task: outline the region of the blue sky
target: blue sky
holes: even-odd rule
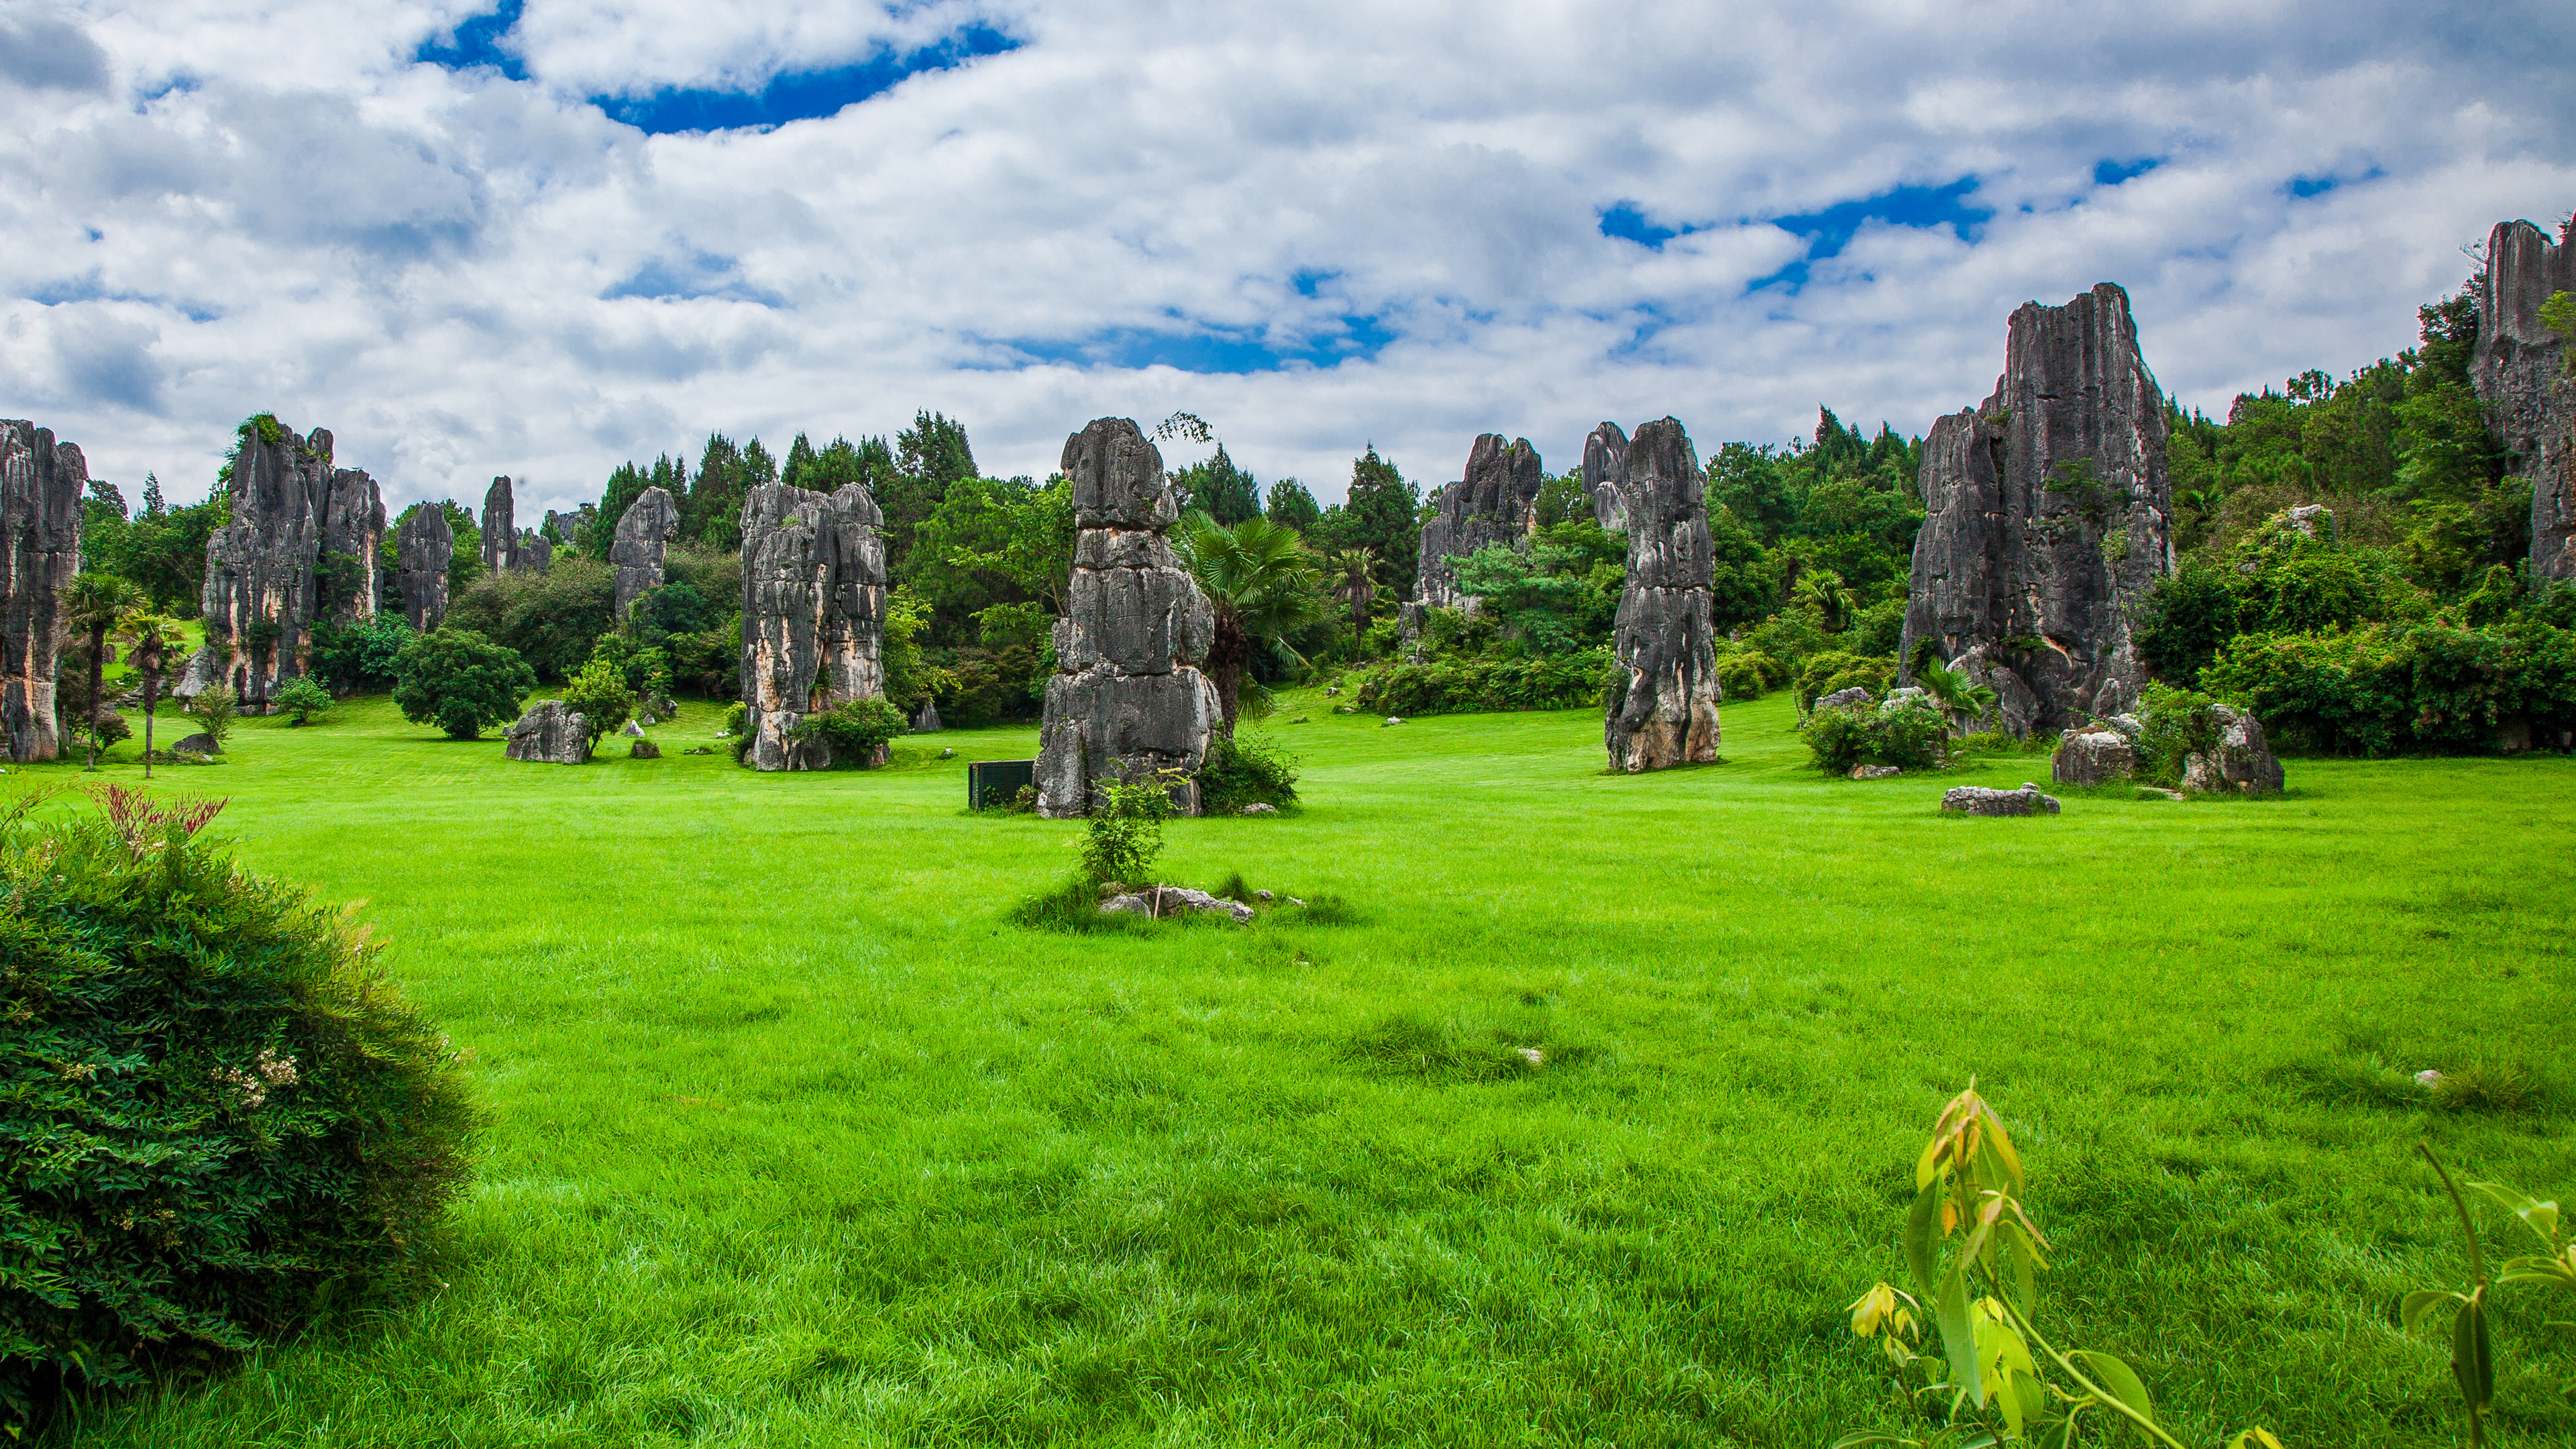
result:
[[[615,462],[733,436],[891,432],[924,407],[964,418],[988,471],[1042,473],[1088,417],[1198,412],[1261,479],[1298,475],[1329,499],[1370,442],[1427,485],[1453,476],[1478,431],[1528,436],[1561,468],[1594,422],[1679,415],[1701,447],[1804,433],[1818,407],[1915,433],[1991,388],[2010,309],[2114,280],[2131,289],[2147,359],[2172,393],[2201,408],[2316,366],[2341,373],[2412,342],[2415,306],[2457,286],[2492,223],[2576,207],[2576,17],[2563,5],[2482,6],[2476,23],[2395,3],[2129,7],[1998,4],[1972,24],[1891,0],[1773,6],[1375,3],[1206,7],[1006,0],[801,6],[745,0],[309,0],[19,1],[0,13],[0,415],[33,417],[82,443],[100,475],[196,495],[239,417],[259,409],[336,432],[342,461],[371,469],[394,499],[465,497],[506,471],[540,508],[592,498]]]

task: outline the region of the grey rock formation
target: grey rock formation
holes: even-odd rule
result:
[[[573,765],[585,763],[591,755],[585,716],[569,709],[560,700],[547,700],[538,702],[505,731],[505,755],[512,760]]]
[[[1159,452],[1131,420],[1102,418],[1067,438],[1061,468],[1071,482],[1078,528],[1067,616],[1055,623],[1056,672],[1048,682],[1037,771],[1040,814],[1054,819],[1087,815],[1102,783],[1138,779],[1166,769],[1193,775],[1201,766],[1220,713],[1216,690],[1200,668],[1213,637],[1213,610],[1170,548],[1164,533],[1178,515]],[[1196,814],[1196,792],[1176,791],[1186,813]]]
[[[1876,765],[1863,764],[1854,766],[1848,773],[1850,778],[1857,781],[1869,781],[1896,777],[1902,774],[1902,767],[1882,764]]]
[[[1719,705],[1723,694],[1717,675],[1712,618],[1712,541],[1705,501],[1705,476],[1682,424],[1668,417],[1640,426],[1611,482],[1627,525],[1628,552],[1626,578],[1614,629],[1614,656],[1627,673],[1626,690],[1606,709],[1605,741],[1611,767],[1631,773],[1716,760],[1720,737]]]
[[[281,429],[276,442],[247,431],[234,461],[231,521],[209,540],[201,607],[206,639],[174,692],[185,699],[217,680],[226,683],[254,710],[262,710],[280,686],[308,672],[312,627],[324,619],[350,620],[375,616],[385,515],[377,485],[364,471],[335,468],[331,433],[318,427],[305,437]]]
[[[864,484],[851,483],[828,495],[772,482],[752,489],[742,512],[743,622],[742,687],[752,745],[747,758],[762,771],[829,768],[831,748],[820,739],[798,740],[792,734],[810,714],[883,694],[882,648],[886,603],[886,565],[879,507]]]
[[[911,731],[918,734],[939,732],[943,726],[934,701],[925,700],[912,718]]]
[[[414,510],[396,531],[397,591],[407,623],[416,632],[434,629],[448,610],[448,572],[453,560],[455,533],[442,506],[424,505]]]
[[[635,601],[664,583],[667,547],[679,530],[679,510],[670,493],[656,485],[643,490],[618,521],[609,553],[615,580],[615,617],[622,622]]]
[[[2270,750],[2259,722],[2251,712],[2221,704],[2211,707],[2217,728],[2217,745],[2209,752],[2187,754],[2181,784],[2186,793],[2217,794],[2278,794],[2284,787],[2284,771]]]
[[[517,566],[517,545],[519,534],[516,527],[512,479],[505,475],[494,478],[487,492],[480,516],[481,553],[485,574],[497,576],[511,571]]]
[[[1614,422],[1604,421],[1586,439],[1582,469],[1582,479],[1598,525],[1608,531],[1622,531],[1627,527],[1623,501],[1615,484],[1623,471],[1630,443],[1624,431]]]
[[[1500,435],[1488,433],[1475,439],[1463,478],[1443,489],[1436,514],[1422,528],[1415,602],[1423,607],[1456,607],[1474,602],[1457,593],[1455,572],[1446,559],[1466,556],[1493,542],[1523,546],[1534,528],[1535,505],[1544,479],[1541,457],[1525,438],[1506,443]]]
[[[2510,467],[2533,485],[2531,562],[2535,576],[2576,579],[2576,382],[2564,369],[2568,340],[2540,324],[2539,311],[2556,292],[2576,292],[2576,245],[2554,241],[2527,220],[2496,225],[2491,233],[2479,299],[2480,328],[2472,365],[2472,380],[2495,440],[2510,457]]]
[[[2067,732],[2052,757],[2052,782],[2070,786],[2093,786],[2133,778],[2136,766],[2136,754],[2130,739],[2120,731],[2107,727]]]
[[[2035,783],[2025,782],[2019,789],[2010,791],[1970,786],[1954,787],[1943,794],[1940,807],[1943,812],[1988,816],[2024,816],[2060,813],[2060,802],[2042,793]]]
[[[2174,566],[2163,397],[2140,355],[2126,293],[2108,282],[2060,307],[2024,304],[2010,321],[2005,372],[1984,405],[1937,420],[1926,443],[1919,481],[1929,515],[1917,538],[1900,659],[1911,661],[1920,640],[2001,698],[1984,724],[2017,734],[2059,729],[2088,714],[2117,712],[2133,703],[2146,678],[2131,638],[2130,605]]]
[[[661,752],[656,744],[648,739],[639,739],[630,746],[629,758],[646,760],[662,758]]]
[[[208,756],[220,753],[219,743],[212,735],[201,731],[186,736],[167,747],[172,755],[193,755]]]
[[[1240,924],[1252,922],[1255,914],[1253,907],[1190,888],[1152,887],[1142,891],[1116,895],[1102,902],[1099,908],[1103,914],[1135,914],[1158,918],[1176,916],[1184,912],[1221,914]]]
[[[2281,517],[2287,526],[2310,538],[2317,537],[2321,527],[2329,539],[2334,535],[2335,519],[2331,510],[2319,503],[2296,506],[2284,511]]]
[[[1819,697],[1812,708],[1817,710],[1866,706],[1874,703],[1874,696],[1865,687],[1853,686]]]
[[[554,546],[551,540],[533,530],[521,530],[512,565],[520,571],[542,573],[549,567]]]
[[[598,523],[598,504],[586,503],[574,510],[566,511],[547,510],[542,531],[561,541],[562,545],[578,547]]]
[[[631,717],[621,729],[620,733],[630,737],[639,739],[644,737],[645,731],[642,722]]]
[[[61,746],[55,699],[59,649],[64,640],[58,593],[78,572],[87,464],[79,448],[26,420],[0,420],[0,729],[8,761],[29,762],[55,759]]]

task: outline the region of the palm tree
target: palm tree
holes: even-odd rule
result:
[[[1173,532],[1177,554],[1213,607],[1216,627],[1206,666],[1219,694],[1222,732],[1231,738],[1237,718],[1242,677],[1257,641],[1265,641],[1289,660],[1297,658],[1285,643],[1285,635],[1323,616],[1320,580],[1297,532],[1257,516],[1231,526],[1219,525],[1204,511],[1193,509]]]
[[[87,735],[87,770],[96,771],[99,752],[99,718],[104,668],[111,654],[106,635],[140,602],[140,591],[129,581],[117,575],[85,571],[76,575],[60,592],[62,623],[87,635],[88,654]]]
[[[1954,725],[1961,728],[1986,714],[1997,702],[2000,696],[1991,688],[1975,682],[1964,672],[1949,668],[1927,654],[1916,660],[1912,672],[1915,683],[1924,689]]]
[[[1828,632],[1840,632],[1847,626],[1851,600],[1844,581],[1835,571],[1818,569],[1808,573],[1797,583],[1794,593],[1797,602],[1814,608]]]
[[[137,611],[124,618],[121,635],[128,661],[143,676],[144,778],[150,779],[154,717],[162,679],[170,663],[185,648],[185,638],[177,621],[149,611]]]
[[[1376,576],[1380,561],[1375,548],[1362,546],[1335,549],[1325,559],[1326,576],[1332,580],[1332,596],[1348,604],[1355,637],[1365,632],[1376,587]]]

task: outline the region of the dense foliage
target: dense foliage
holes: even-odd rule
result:
[[[514,572],[482,578],[453,602],[442,628],[478,632],[516,652],[543,682],[559,683],[570,679],[590,658],[599,640],[614,628],[614,574],[606,563],[580,555],[557,559],[544,573]]]
[[[316,624],[311,637],[309,674],[337,695],[389,693],[396,681],[399,657],[414,633],[399,614],[386,613],[354,621],[324,620]]]
[[[416,637],[400,656],[394,702],[409,721],[435,724],[454,739],[474,739],[485,729],[511,723],[520,716],[519,704],[538,686],[534,674],[516,652],[471,630],[444,627]]]
[[[152,1370],[191,1366],[298,1328],[330,1302],[348,1303],[413,1282],[437,1245],[442,1209],[466,1178],[473,1122],[453,1053],[384,975],[365,927],[300,891],[244,873],[200,833],[221,802],[164,810],[110,787],[97,814],[31,820],[24,805],[0,818],[0,999],[10,1003],[9,1031],[0,1034],[0,1425],[23,1417],[59,1387],[139,1385]]]
[[[1940,765],[1946,756],[1950,725],[1939,708],[1923,696],[1907,695],[1886,701],[1818,709],[1808,715],[1799,730],[1818,767],[1839,774],[1860,765],[1894,766],[1903,769],[1927,769]]]
[[[831,749],[831,769],[863,769],[876,767],[879,752],[894,738],[908,731],[908,721],[895,705],[882,697],[848,702],[805,718],[791,733],[797,739],[820,739]]]
[[[1402,717],[1459,712],[1600,707],[1618,683],[1616,668],[1606,648],[1561,655],[1508,658],[1475,657],[1439,659],[1423,663],[1392,663],[1368,672],[1360,681],[1353,697],[1364,712]]]
[[[1250,733],[1212,738],[1204,765],[1198,775],[1203,810],[1210,814],[1236,814],[1249,804],[1287,805],[1295,802],[1296,760],[1274,744]]]
[[[2323,753],[2476,752],[2499,746],[2564,748],[2576,725],[2576,633],[2536,621],[2519,620],[2484,630],[2437,622],[2410,626],[2374,623],[2342,632],[2244,635],[2232,641],[2202,677],[2211,693],[2247,704],[2263,722],[2276,748]]]

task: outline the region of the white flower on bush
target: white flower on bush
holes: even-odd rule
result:
[[[281,1056],[271,1049],[262,1049],[252,1071],[218,1067],[210,1072],[211,1078],[236,1090],[242,1108],[256,1110],[265,1105],[270,1089],[294,1085],[300,1079],[292,1056]]]

